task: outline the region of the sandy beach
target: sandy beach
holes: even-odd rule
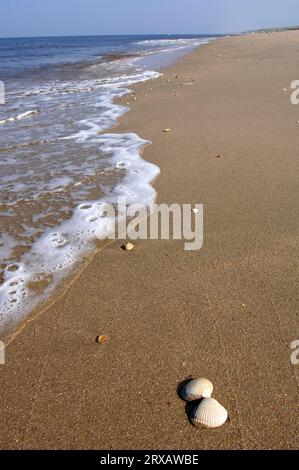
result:
[[[290,83],[298,78],[299,31],[222,38],[201,47],[165,70],[163,77],[134,86],[135,96],[124,96],[121,101],[130,103],[131,111],[123,117],[114,132],[134,132],[153,143],[144,149],[144,158],[160,166],[161,174],[155,182],[159,203],[202,203],[204,207],[204,244],[202,250],[189,252],[183,250],[183,241],[163,240],[136,241],[134,250],[129,253],[120,249],[121,241],[111,243],[97,253],[85,269],[47,311],[35,316],[6,341],[6,363],[0,367],[1,395],[0,417],[1,421],[0,449],[298,449],[298,390],[299,366],[291,365],[291,342],[299,337],[298,307],[299,303],[298,265],[299,161],[299,108],[290,103]],[[195,429],[188,421],[184,402],[177,395],[177,388],[187,377],[205,376],[214,383],[214,395],[229,411],[230,420],[221,428],[214,430]],[[96,342],[96,336],[106,334],[110,340],[101,345]]]

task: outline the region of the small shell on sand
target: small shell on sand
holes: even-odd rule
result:
[[[184,400],[189,401],[197,400],[203,398],[211,397],[213,390],[213,385],[208,379],[204,378],[195,379],[191,380],[186,384],[184,386],[181,391],[181,395]]]
[[[191,416],[191,420],[195,426],[199,426],[207,428],[217,428],[223,425],[227,421],[228,417],[228,413],[226,409],[216,400],[212,398],[204,398],[199,404],[193,411]]]
[[[134,246],[131,242],[127,242],[122,245],[122,249],[126,251],[130,251],[133,250]]]
[[[162,131],[166,133],[168,132],[171,132],[172,129],[168,128],[166,128]]]
[[[101,335],[97,337],[97,343],[101,343],[99,344],[105,343],[108,339],[109,338],[105,335]]]

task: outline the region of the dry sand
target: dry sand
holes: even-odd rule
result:
[[[60,300],[21,331],[7,347],[5,366],[1,366],[1,448],[193,449],[298,448],[298,370],[290,362],[290,343],[299,337],[298,319],[299,293],[298,272],[299,154],[299,108],[290,104],[289,87],[292,80],[298,79],[299,32],[282,32],[220,39],[197,50],[166,70],[163,77],[135,87],[137,100],[126,97],[122,101],[130,101],[133,109],[122,120],[115,132],[130,131],[152,141],[143,156],[161,167],[161,175],[155,183],[160,203],[203,203],[205,214],[205,237],[203,249],[197,252],[185,252],[181,241],[138,241],[131,253],[123,252],[118,241],[96,254],[88,267]],[[229,409],[230,422],[218,430],[197,430],[188,423],[184,404],[177,395],[178,383],[190,376],[207,376],[215,384],[214,396]],[[101,346],[95,342],[97,334],[107,334],[110,340]],[[171,128],[173,132],[163,133],[163,128]],[[194,85],[181,85],[193,81]]]

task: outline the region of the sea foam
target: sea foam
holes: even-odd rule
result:
[[[125,86],[157,77],[159,73],[146,71],[127,76],[123,76],[110,80],[104,79],[80,84],[80,92],[97,87],[101,87],[102,93],[97,103],[102,112],[95,118],[78,121],[79,132],[63,136],[59,139],[57,145],[73,141],[81,145],[88,144],[98,148],[99,152],[106,155],[108,165],[124,172],[122,179],[103,199],[81,201],[73,211],[73,216],[53,229],[46,230],[32,245],[30,251],[26,252],[18,261],[8,264],[4,271],[4,281],[0,288],[0,326],[1,330],[11,323],[16,323],[50,296],[62,279],[66,278],[79,261],[94,249],[94,242],[108,237],[115,227],[115,218],[105,214],[105,204],[116,204],[119,197],[126,197],[126,204],[139,203],[148,206],[156,198],[156,192],[151,184],[159,172],[159,167],[142,159],[140,155],[142,148],[149,143],[133,133],[119,134],[115,133],[101,134],[104,129],[113,127],[120,116],[129,109],[114,103],[114,99],[130,92]],[[36,198],[48,192],[59,190],[71,182],[65,175],[59,178],[52,179],[47,185],[35,190],[34,197]],[[32,93],[65,93],[65,86],[32,91]],[[16,242],[10,237],[2,235],[2,245],[7,245],[7,250],[13,251]],[[75,93],[74,86],[67,84],[68,89]],[[16,185],[16,194],[21,188]],[[8,178],[5,183],[12,185]],[[117,214],[119,220],[123,214]]]

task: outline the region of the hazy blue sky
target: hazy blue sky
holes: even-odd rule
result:
[[[0,37],[66,35],[100,34],[187,33],[233,32],[266,27],[299,24],[299,0],[0,0]]]

